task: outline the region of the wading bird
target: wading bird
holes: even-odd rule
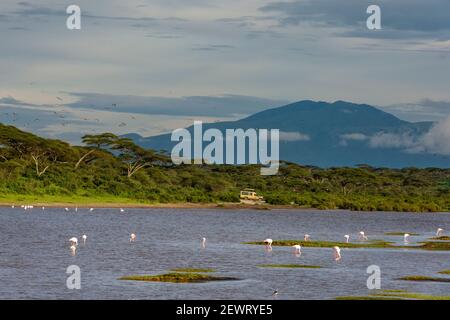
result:
[[[78,244],[78,239],[75,237],[73,237],[69,239],[69,242],[73,245],[77,246]]]
[[[88,211],[93,212],[94,210],[94,208],[90,208],[90,210]]]
[[[443,229],[442,228],[438,228],[436,234],[437,237],[440,237],[442,235],[443,231]]]
[[[69,212],[69,208],[66,207],[65,210],[67,212]]]
[[[120,212],[122,213],[126,211],[122,208],[120,208]]]
[[[362,240],[367,241],[368,239],[368,237],[366,236],[364,231],[360,231],[359,234],[359,240]]]
[[[130,236],[130,242],[135,242],[136,238],[136,236],[133,232]]]
[[[84,246],[86,244],[87,236],[88,235],[84,235],[82,236],[83,242]]]
[[[410,242],[408,240],[410,236],[410,234],[406,234],[408,233],[404,234],[404,242],[406,243]]]
[[[298,255],[301,255],[301,246],[299,245],[294,245],[292,246],[294,249],[294,253]]]
[[[278,289],[275,289],[272,294],[272,296],[277,296],[278,294]]]
[[[310,239],[310,235],[309,234],[305,234],[304,237],[304,241],[309,241]]]
[[[204,236],[201,240],[201,247],[204,249],[206,246],[206,239]]]
[[[336,247],[333,247],[333,254],[335,261],[337,261],[341,260],[340,248],[338,246],[334,246]]]
[[[76,245],[71,245],[70,250],[71,250],[71,254],[74,256],[76,253],[76,249],[77,249]]]
[[[271,247],[273,242],[273,240],[269,238],[267,239],[266,239],[263,241],[266,246]]]
[[[345,240],[346,238],[346,243],[349,243],[350,235],[344,235]]]

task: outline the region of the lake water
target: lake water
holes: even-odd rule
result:
[[[382,289],[405,289],[410,291],[439,295],[450,295],[450,283],[423,283],[400,281],[395,278],[410,275],[424,275],[437,276],[438,271],[450,268],[450,252],[403,249],[341,249],[342,259],[339,263],[334,262],[331,248],[302,248],[302,256],[296,258],[291,247],[274,247],[272,252],[266,252],[263,246],[245,245],[241,242],[262,240],[269,237],[275,239],[302,239],[305,233],[310,234],[312,240],[344,241],[343,234],[350,234],[354,242],[359,231],[364,230],[370,239],[385,239],[403,244],[403,237],[383,235],[389,231],[414,232],[421,236],[411,236],[411,243],[434,237],[437,227],[450,231],[450,214],[362,213],[340,211],[250,210],[162,209],[127,209],[123,214],[117,209],[96,209],[93,213],[84,208],[68,213],[59,208],[26,211],[22,209],[0,208],[0,299],[275,299],[271,295],[274,289],[280,290],[276,299],[332,299],[340,295],[368,295],[366,270],[369,265],[380,265]],[[192,284],[133,282],[116,280],[121,276],[139,274],[157,274],[166,272],[170,269],[183,267],[214,268],[218,275],[234,277],[242,280]],[[78,265],[81,269],[81,290],[69,290],[66,286],[66,270],[69,265]],[[261,264],[295,264],[321,265],[323,269],[273,269],[257,267]],[[68,238],[78,237],[80,242],[76,255],[70,255]],[[130,233],[137,233],[137,242],[129,243]],[[200,240],[203,236],[207,238],[206,249],[201,249]],[[89,237],[84,247],[81,237],[84,233]]]

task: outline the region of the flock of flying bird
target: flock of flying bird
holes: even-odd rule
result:
[[[53,115],[61,119],[61,126],[65,127],[71,123],[69,121],[65,120],[69,112],[61,109],[57,111],[52,111]],[[13,123],[19,123],[20,118],[17,112],[3,112],[2,115],[6,117],[11,117],[10,121]],[[31,121],[25,117],[22,122],[23,122],[23,127],[31,127],[31,123],[37,123],[42,120],[39,118],[35,118]],[[106,106],[102,107],[103,110],[108,111],[114,110],[118,110],[118,103],[111,103],[111,106]],[[73,120],[95,121],[96,123],[100,123],[100,118],[87,118],[85,117],[81,119],[70,119]],[[127,123],[122,121],[122,122],[115,124],[120,128],[124,127],[128,125]],[[61,104],[50,105],[56,109],[57,108],[65,107],[67,105]],[[136,120],[136,116],[130,115],[130,120]],[[62,103],[63,99],[57,96],[56,99]],[[90,105],[89,108],[94,108],[94,105]],[[95,128],[91,131],[96,132]],[[97,108],[99,110],[101,109]]]

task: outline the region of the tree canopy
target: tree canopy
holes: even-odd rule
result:
[[[376,210],[395,211],[450,211],[450,170],[435,168],[422,169],[412,168],[398,169],[376,168],[365,165],[349,168],[332,168],[324,169],[283,162],[276,176],[260,176],[258,165],[189,165],[173,166],[168,155],[140,147],[131,140],[108,133],[97,135],[87,135],[83,137],[84,146],[72,146],[62,141],[42,138],[14,127],[0,124],[0,199],[28,196],[39,197],[86,197],[119,198],[143,203],[156,202],[239,202],[239,190],[246,188],[256,189],[271,204],[292,204],[302,207],[311,207],[323,209]]]

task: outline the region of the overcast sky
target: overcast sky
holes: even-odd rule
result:
[[[294,0],[287,1],[265,0],[54,0],[24,1],[2,0],[0,4],[0,122],[12,123],[51,136],[57,136],[72,140],[82,132],[110,130],[118,133],[137,132],[146,136],[192,124],[193,120],[217,121],[237,118],[271,107],[294,101],[308,99],[329,101],[344,100],[380,106],[404,119],[414,121],[427,120],[438,121],[450,116],[450,0],[340,0]],[[71,31],[66,28],[66,7],[75,3],[82,8],[82,30]],[[368,31],[366,27],[367,7],[371,4],[381,5],[383,30]]]

